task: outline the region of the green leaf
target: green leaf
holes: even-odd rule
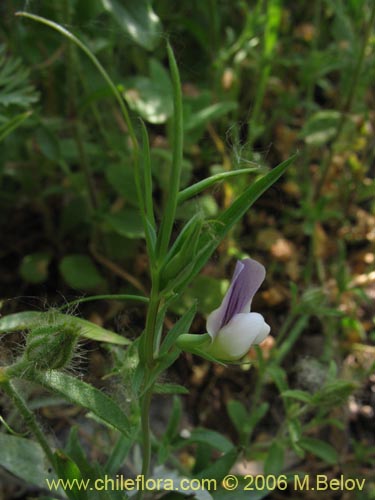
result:
[[[37,128],[35,132],[35,136],[36,142],[42,154],[48,159],[54,162],[59,162],[61,155],[60,143],[55,133],[47,126],[42,126]]]
[[[111,476],[117,474],[120,468],[123,464],[133,444],[135,437],[135,432],[131,438],[126,437],[121,434],[113,448],[111,453],[104,468],[106,473]]]
[[[318,405],[324,407],[328,407],[339,406],[345,403],[347,399],[350,395],[357,387],[357,385],[351,381],[337,379],[324,385],[318,392],[313,395],[312,400],[313,404]]]
[[[235,447],[233,447],[211,465],[197,474],[196,478],[206,478],[215,479],[220,482],[228,473],[232,467],[235,463],[239,455],[239,450]]]
[[[150,77],[137,76],[126,80],[126,88],[123,94],[130,108],[137,112],[143,119],[150,123],[157,124],[165,123],[172,115],[173,111],[173,95],[171,82],[167,70],[155,59],[151,59],[150,64]]]
[[[117,193],[121,195],[126,201],[130,202],[133,206],[138,207],[138,202],[136,188],[134,178],[134,174],[131,168],[127,165],[123,163],[116,163],[112,164],[106,169],[105,174],[108,181]]]
[[[222,172],[211,176],[190,186],[179,192],[178,197],[178,204],[182,203],[206,189],[212,186],[216,183],[224,180],[228,178],[244,174],[252,173],[253,172],[259,170],[259,167],[249,167],[249,168],[233,170],[228,172]]]
[[[7,137],[10,133],[18,128],[18,127],[22,125],[25,120],[30,117],[32,113],[28,110],[27,112],[19,114],[16,115],[9,119],[3,124],[0,125],[0,142]]]
[[[283,392],[282,391],[281,396],[284,398],[288,398],[295,399],[302,402],[309,404],[311,404],[313,399],[312,395],[305,391],[299,390],[287,390]]]
[[[170,452],[170,448],[171,444],[176,437],[178,437],[178,433],[179,429],[182,412],[182,406],[180,398],[175,396],[173,399],[173,405],[171,413],[168,422],[167,428],[163,436],[158,452],[158,464],[165,462],[169,458]]]
[[[188,445],[192,444],[199,443],[207,445],[224,453],[226,453],[233,449],[233,444],[226,438],[218,432],[203,428],[197,428],[192,430],[189,437],[178,442],[176,447],[179,448]]]
[[[64,321],[76,327],[79,331],[79,335],[96,341],[105,342],[121,345],[127,345],[131,343],[129,340],[117,334],[103,328],[89,321],[65,314],[60,313],[52,310],[47,312],[27,311],[8,315],[0,319],[0,333],[31,329],[37,326],[46,325],[56,322]]]
[[[169,331],[166,336],[161,346],[160,352],[160,356],[165,355],[169,350],[173,346],[174,346],[177,339],[180,335],[186,332],[190,329],[192,322],[196,314],[196,308],[197,310],[196,302],[195,301],[191,307],[188,310],[175,324]]]
[[[77,289],[89,290],[97,287],[103,283],[103,278],[99,273],[92,260],[87,255],[81,254],[72,254],[64,257],[61,261],[59,267],[61,273],[64,279],[70,287]]]
[[[277,181],[295,159],[296,155],[293,156],[280,164],[246,189],[244,193],[237,198],[230,207],[223,212],[211,226],[210,230],[203,232],[199,240],[198,248],[206,248],[195,262],[193,270],[183,283],[175,291],[182,290],[186,284],[201,270],[217,247],[237,222],[244,216],[247,211],[263,193]]]
[[[187,120],[185,121],[184,128],[186,132],[192,130],[218,118],[229,113],[229,112],[237,109],[237,102],[231,101],[226,102],[221,102],[214,104],[199,111],[194,113],[191,113]]]
[[[117,212],[113,214],[106,214],[103,219],[114,231],[121,235],[131,239],[136,239],[144,237],[144,232],[142,224],[142,219],[139,210],[130,208],[128,208]]]
[[[93,477],[93,473],[94,469],[88,462],[85,452],[80,443],[79,434],[79,429],[78,425],[71,428],[69,433],[68,442],[64,451],[75,463],[78,467],[80,471],[85,478]]]
[[[78,467],[74,461],[59,449],[54,454],[56,466],[59,478],[64,480],[69,481],[72,486],[71,488],[67,488],[65,492],[69,499],[74,500],[85,500],[88,498],[86,492],[84,488],[80,488],[76,483],[81,484],[82,479],[82,475]]]
[[[230,418],[238,433],[241,437],[245,432],[245,427],[247,422],[249,418],[249,414],[244,406],[241,402],[234,400],[230,400],[227,404],[227,411]]]
[[[35,89],[29,82],[29,69],[22,65],[21,59],[10,56],[6,54],[6,47],[2,43],[0,46],[0,106],[6,107],[11,106],[17,106],[21,108],[27,108],[38,100],[38,95],[35,90]]]
[[[338,463],[338,453],[328,442],[317,439],[308,437],[302,437],[297,443],[305,450],[315,455],[323,460],[329,464],[334,465]]]
[[[341,115],[340,111],[334,110],[323,110],[325,111],[320,111],[311,116],[303,127],[301,134],[307,144],[315,146],[321,146],[325,144],[335,136]]]
[[[154,387],[154,388],[153,392],[159,394],[189,394],[189,390],[185,387],[179,384],[169,383],[156,383]]]
[[[51,259],[51,255],[47,252],[38,252],[24,256],[21,262],[20,269],[20,274],[23,279],[28,282],[35,284],[44,282],[48,276],[48,267]]]
[[[134,42],[148,50],[153,50],[159,42],[161,37],[162,29],[159,19],[151,7],[150,1],[146,0],[126,0],[126,2],[121,2],[117,0],[102,0],[103,7],[112,15],[114,19]]]
[[[284,462],[284,449],[282,445],[276,441],[274,441],[269,449],[264,465],[264,475],[278,475],[282,470]]]
[[[129,435],[131,426],[127,416],[114,400],[102,392],[90,385],[69,375],[56,371],[52,370],[48,372],[37,372],[35,371],[30,374],[25,374],[25,377],[40,384],[46,388],[62,396],[73,403],[89,410],[105,422],[114,427],[127,436]]]
[[[17,437],[2,433],[0,433],[0,465],[11,473],[29,483],[37,486],[41,488],[46,488],[46,479],[51,480],[55,478],[54,474],[48,471],[48,465],[45,459],[45,455],[40,445],[26,438]]]

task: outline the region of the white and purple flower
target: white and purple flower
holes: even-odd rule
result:
[[[219,360],[228,361],[236,361],[246,355],[252,345],[261,343],[269,335],[270,327],[265,321],[261,314],[250,311],[252,299],[265,278],[265,267],[253,259],[247,258],[237,262],[231,284],[220,306],[209,315],[207,321],[207,331],[211,339],[210,344],[201,348],[209,355]]]

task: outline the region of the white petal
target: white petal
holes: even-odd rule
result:
[[[252,345],[263,341],[270,331],[270,327],[264,320],[263,316],[257,313],[239,313],[233,317],[231,321],[226,325],[214,336],[214,340],[208,349],[209,353],[218,359],[225,360],[237,360],[243,357],[249,350]]]
[[[217,330],[216,326],[219,321],[219,319],[221,316],[220,307],[210,313],[207,318],[206,329],[207,331],[210,335],[213,340],[217,334]]]

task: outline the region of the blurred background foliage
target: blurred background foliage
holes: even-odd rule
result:
[[[146,120],[150,134],[156,215],[160,214],[167,193],[172,137],[170,122],[173,106],[164,40],[170,39],[180,68],[184,103],[184,159],[182,187],[215,173],[253,166],[254,173],[230,179],[179,207],[177,224],[182,224],[198,211],[211,220],[250,182],[299,150],[299,156],[283,179],[262,197],[217,252],[213,261],[174,306],[171,322],[197,299],[200,314],[193,324],[196,331],[204,331],[204,316],[220,303],[234,259],[249,254],[267,266],[267,278],[256,304],[272,327],[274,338],[251,355],[259,376],[239,368],[232,377],[225,368],[186,358],[176,368],[195,389],[185,405],[195,423],[222,429],[221,414],[244,441],[249,440],[256,422],[247,434],[241,427],[241,414],[264,398],[271,402],[276,387],[284,394],[283,405],[276,405],[256,441],[255,456],[264,459],[262,442],[277,423],[277,410],[288,416],[288,429],[279,432],[289,435],[291,446],[298,457],[311,452],[331,464],[339,461],[331,449],[320,452],[316,441],[335,429],[331,442],[355,471],[365,473],[374,463],[374,397],[375,201],[374,108],[375,3],[371,0],[317,0],[313,2],[279,0],[235,1],[107,0],[4,0],[0,6],[0,171],[1,293],[4,314],[34,305],[37,309],[88,293],[124,293],[148,290],[147,261],[131,165],[131,147],[122,118],[107,88],[91,62],[55,32],[13,15],[22,9],[58,21],[85,42],[110,73],[132,111],[135,125],[140,132],[137,115]],[[100,323],[114,325],[130,337],[143,328],[142,312],[130,312],[124,321],[123,304],[81,307],[83,314]],[[304,403],[303,415],[322,405],[314,418],[302,420],[299,408]],[[268,461],[271,471],[280,454],[276,443]],[[327,391],[338,396],[324,406]],[[222,380],[222,388],[212,387],[212,380]],[[242,407],[230,402],[235,393]],[[247,386],[249,377],[255,377],[251,388]],[[313,436],[301,441],[304,431]]]

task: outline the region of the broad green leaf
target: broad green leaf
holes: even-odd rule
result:
[[[156,46],[161,38],[162,28],[159,19],[151,7],[151,2],[147,0],[126,0],[126,2],[120,2],[120,0],[102,0],[103,7],[112,15],[114,19],[134,42],[148,50],[153,50]]]
[[[257,490],[253,484],[254,490],[252,491],[247,489],[251,487],[250,483],[249,478],[238,477],[239,483],[235,490],[230,491],[224,488],[219,485],[216,491],[212,492],[213,500],[261,500],[265,498],[270,494],[270,490],[266,488],[261,490]]]
[[[302,437],[297,443],[305,450],[311,453],[320,458],[326,462],[332,465],[337,464],[339,459],[337,451],[330,444],[325,441],[318,439],[307,437]]]
[[[99,390],[88,384],[72,376],[56,371],[52,370],[48,372],[34,372],[31,374],[26,374],[27,378],[40,384],[46,388],[62,396],[73,403],[89,410],[105,422],[114,427],[127,436],[129,435],[131,426],[127,416],[114,400]]]
[[[341,115],[339,111],[333,110],[324,110],[316,113],[310,118],[304,126],[301,133],[301,137],[304,138],[307,144],[315,146],[320,146],[325,144],[335,136]]]
[[[56,134],[47,126],[39,126],[35,132],[35,136],[36,142],[42,154],[48,159],[54,162],[58,162],[60,160],[61,154],[60,144]]]
[[[38,252],[33,254],[25,255],[22,260],[20,267],[20,273],[23,279],[28,282],[36,284],[44,282],[48,276],[48,267],[51,259],[51,255],[47,252]]]
[[[84,477],[91,477],[94,469],[88,462],[88,458],[85,452],[80,443],[79,432],[78,433],[79,427],[76,425],[70,429],[68,440],[67,444],[64,451],[75,463]]]
[[[134,178],[134,174],[132,170],[128,165],[121,163],[112,164],[106,169],[105,174],[108,181],[111,185],[126,201],[130,202],[133,206],[138,207],[138,202],[136,188]]]
[[[196,483],[193,487],[185,489],[188,485],[189,480],[184,476],[174,470],[167,469],[163,466],[155,467],[153,475],[151,477],[156,483],[158,480],[161,485],[166,485],[172,481],[174,485],[181,485],[183,480],[185,479],[184,490],[178,491],[171,491],[166,488],[167,494],[162,496],[162,498],[173,500],[185,500],[183,499],[192,500],[212,500],[212,494],[203,488],[197,489]]]
[[[126,88],[123,94],[130,108],[137,112],[143,119],[150,123],[157,124],[165,123],[171,116],[173,112],[173,98],[171,82],[168,73],[165,69],[155,58],[150,61],[150,77],[137,76],[126,80]]]
[[[238,103],[233,101],[229,101],[227,102],[221,102],[214,104],[199,111],[191,114],[185,122],[184,125],[185,132],[189,131],[196,128],[204,125],[210,121],[212,121],[222,116],[227,114],[231,111],[237,110]]]
[[[98,271],[92,260],[87,255],[81,254],[72,254],[64,257],[61,261],[59,267],[61,273],[64,279],[69,286],[75,289],[82,289],[84,290],[96,288],[103,283],[103,278]]]
[[[233,444],[229,440],[219,433],[208,429],[201,428],[197,428],[192,430],[189,437],[181,440],[177,442],[176,448],[180,448],[184,446],[196,443],[201,443],[207,445],[224,453],[226,453],[233,449]]]
[[[139,211],[132,208],[128,208],[112,214],[106,214],[103,219],[107,225],[111,227],[111,229],[121,235],[131,239],[136,239],[144,237],[144,232],[142,224],[142,219]]]
[[[121,434],[113,448],[111,453],[104,467],[106,473],[111,476],[117,474],[120,468],[123,464],[133,444],[134,440],[136,436],[135,432],[131,438],[125,436]]]
[[[63,452],[58,449],[54,454],[56,466],[59,478],[64,480],[69,481],[72,486],[71,488],[67,488],[65,492],[69,499],[74,500],[85,500],[88,498],[85,489],[78,486],[77,483],[80,485],[83,478],[79,468],[75,462]]]
[[[168,443],[177,437],[181,419],[182,413],[182,408],[181,399],[177,397],[174,397],[173,402],[173,406],[171,414],[168,423],[166,431],[163,437],[164,443]]]
[[[230,400],[227,404],[227,411],[230,418],[239,435],[242,436],[245,432],[245,428],[249,418],[249,414],[244,406],[241,402],[234,400]]]
[[[31,440],[2,433],[0,433],[0,465],[11,473],[29,483],[37,486],[41,488],[46,488],[46,479],[51,480],[55,478],[54,474],[49,471],[50,466],[47,462],[43,451],[39,444]]]
[[[240,453],[238,448],[233,447],[219,458],[211,465],[197,474],[197,478],[206,478],[215,479],[220,482],[229,472],[232,467],[235,463]]]
[[[272,444],[268,451],[268,453],[264,465],[264,475],[279,475],[282,469],[284,462],[284,449],[282,445],[275,440]]]
[[[103,328],[89,321],[83,319],[53,311],[46,312],[28,311],[8,315],[0,319],[0,333],[31,329],[34,327],[53,322],[59,322],[63,321],[75,326],[79,331],[79,335],[96,341],[105,342],[121,345],[126,345],[131,344],[129,340],[117,334]]]

